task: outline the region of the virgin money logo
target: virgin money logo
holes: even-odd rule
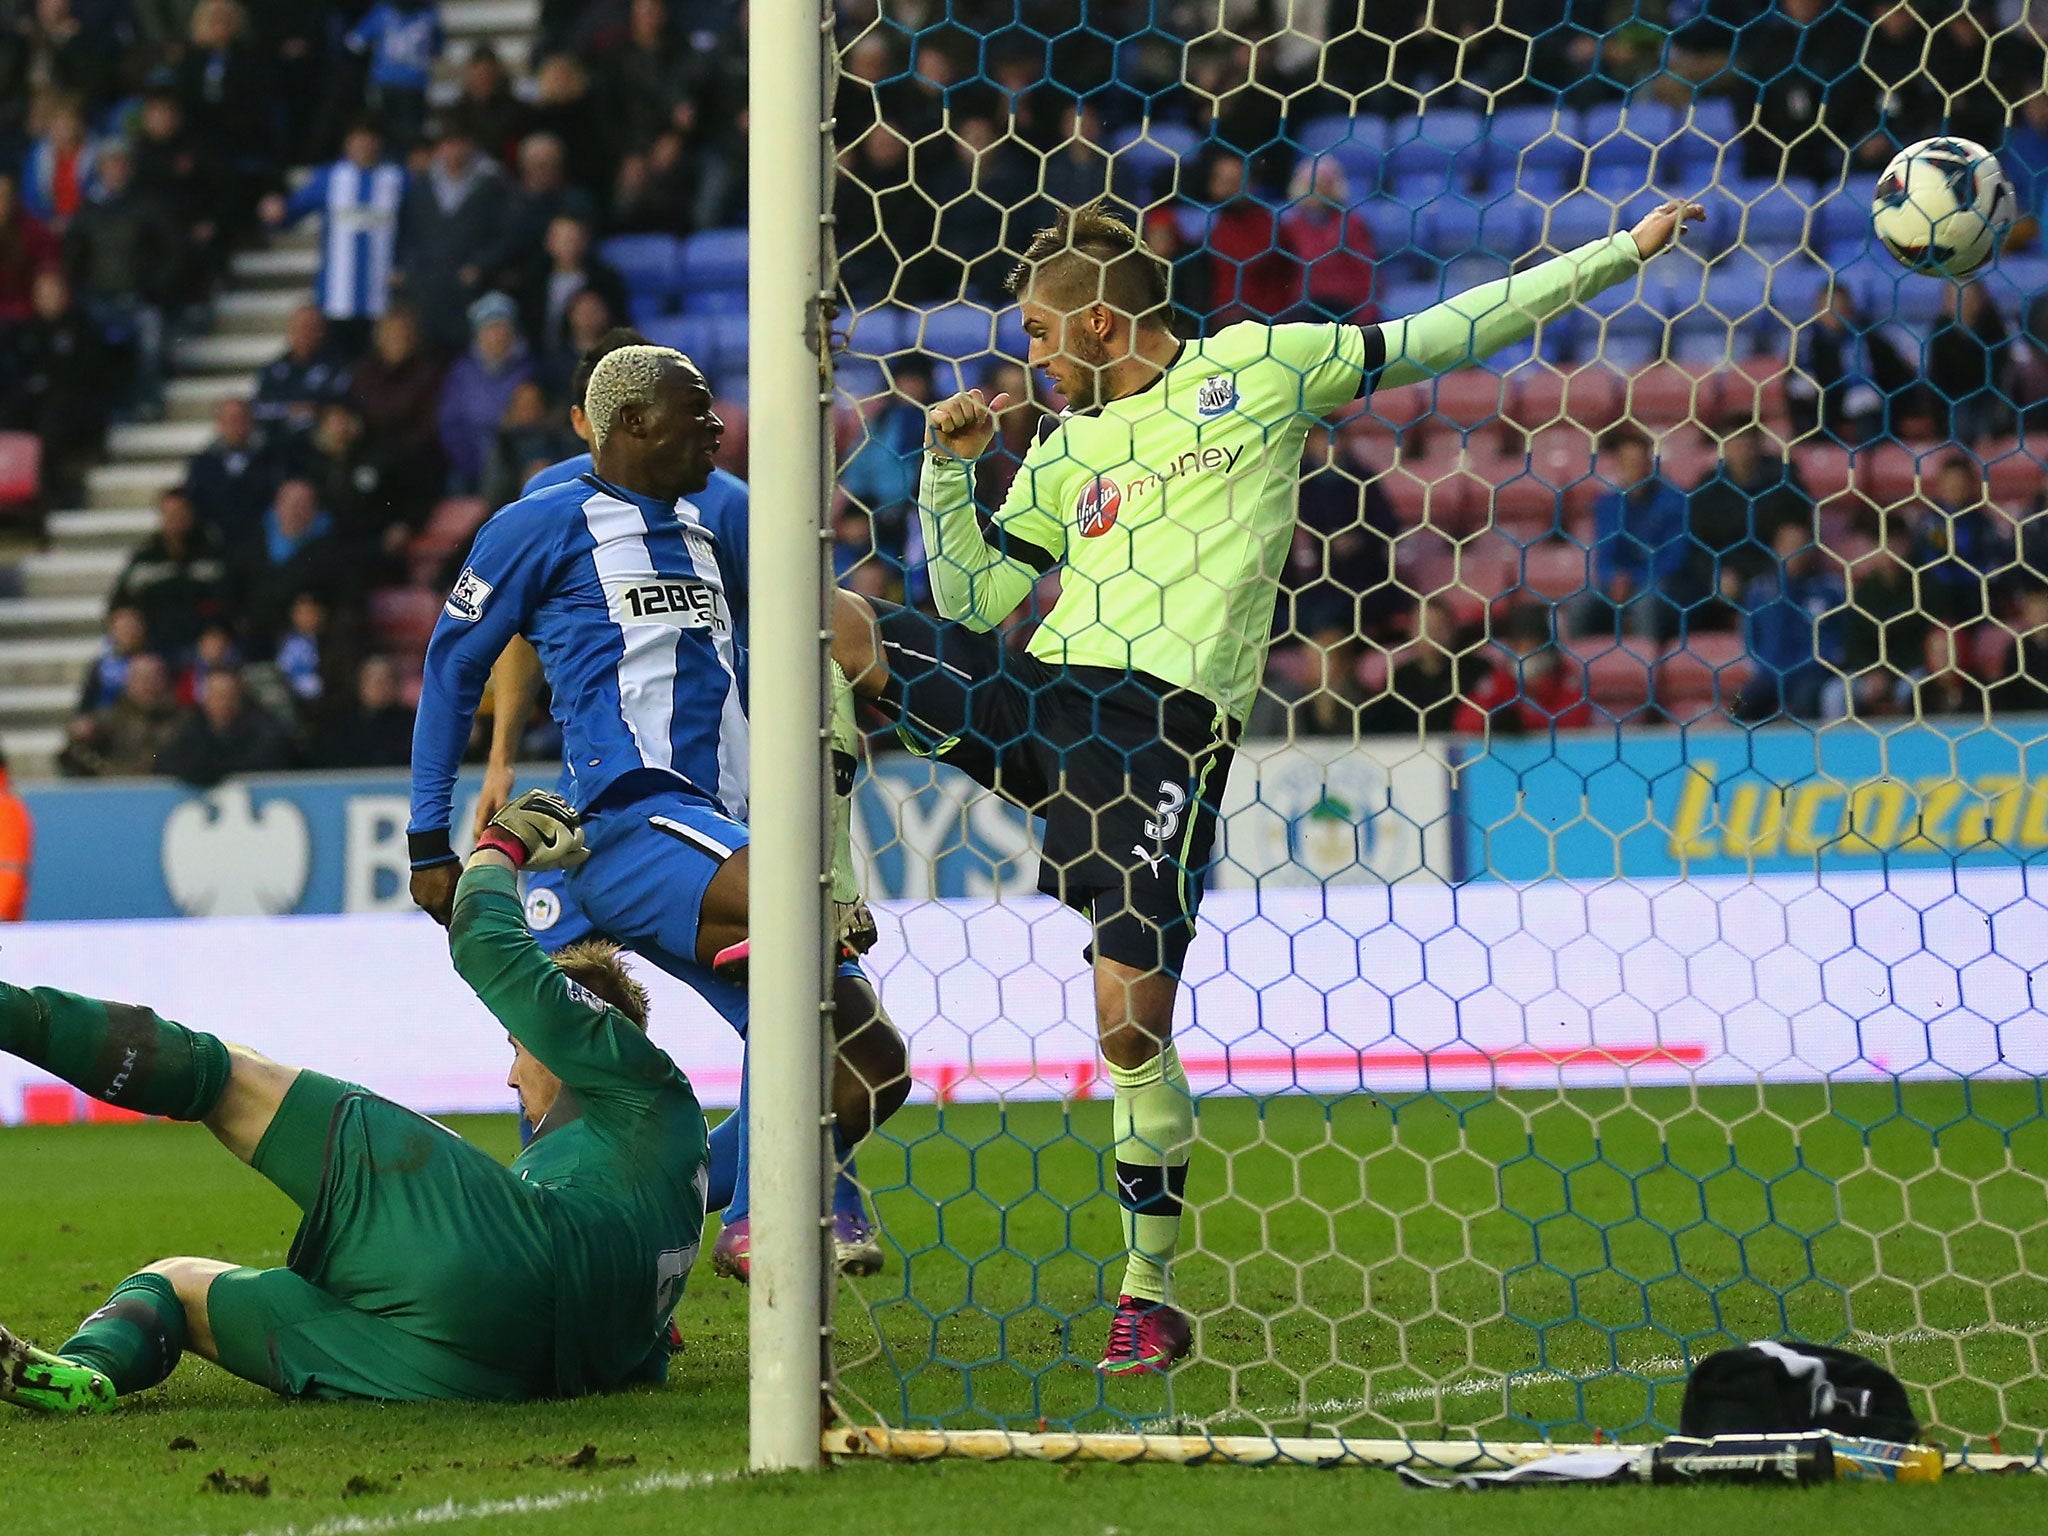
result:
[[[1115,524],[1121,505],[1121,493],[1114,482],[1096,477],[1081,490],[1076,503],[1076,511],[1080,534],[1084,537],[1097,537],[1108,531]]]

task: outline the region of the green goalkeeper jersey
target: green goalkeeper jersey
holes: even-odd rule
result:
[[[463,874],[450,926],[455,967],[508,1032],[564,1084],[561,1094],[512,1170],[534,1188],[553,1252],[555,1389],[564,1395],[607,1389],[637,1375],[658,1375],[665,1356],[664,1331],[696,1254],[704,1217],[707,1171],[707,1125],[688,1078],[633,1022],[566,976],[529,936],[511,870],[478,868]]]
[[[919,499],[929,572],[940,613],[986,630],[1008,617],[1042,569],[1064,566],[1059,601],[1030,640],[1029,652],[1047,663],[1131,670],[1200,694],[1241,722],[1254,702],[1270,637],[1279,573],[1293,535],[1305,436],[1315,420],[1341,412],[1376,382],[1401,384],[1477,360],[1531,333],[1541,319],[1632,274],[1641,266],[1632,237],[1620,233],[1386,326],[1241,323],[1203,340],[1187,342],[1150,386],[1089,411],[1069,413],[1029,451],[987,537],[975,521],[969,466],[947,455],[928,455]]]

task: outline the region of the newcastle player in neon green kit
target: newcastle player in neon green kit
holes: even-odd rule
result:
[[[1013,277],[1030,358],[1066,398],[1066,412],[1032,448],[987,530],[973,501],[971,462],[986,450],[1007,397],[961,392],[931,408],[919,511],[938,619],[840,593],[833,655],[860,693],[894,711],[906,737],[1044,818],[1040,886],[1089,917],[1099,1039],[1114,1087],[1116,1181],[1128,1256],[1101,1370],[1162,1371],[1189,1351],[1192,1324],[1172,1303],[1169,1269],[1178,1245],[1195,1106],[1171,1038],[1174,1004],[1206,872],[1233,743],[1255,697],[1271,632],[1279,571],[1293,536],[1304,438],[1315,420],[1351,411],[1377,388],[1421,380],[1482,359],[1530,335],[1541,321],[1633,276],[1704,210],[1672,201],[1635,226],[1399,320],[1374,325],[1241,323],[1196,341],[1171,331],[1166,264],[1100,206],[1065,214],[1035,239]],[[1060,599],[1019,656],[993,633],[1051,569],[1060,569]]]
[[[607,944],[585,943],[549,958],[528,934],[516,888],[517,869],[564,867],[582,856],[582,831],[566,801],[535,790],[500,811],[480,838],[456,894],[449,941],[456,968],[513,1039],[512,1085],[538,1133],[509,1169],[433,1122],[350,1084],[276,1063],[133,1006],[0,984],[0,1046],[110,1103],[202,1124],[300,1206],[304,1216],[285,1267],[259,1270],[201,1257],[164,1259],[131,1277],[57,1349],[42,1351],[0,1326],[0,1399],[47,1412],[96,1412],[164,1380],[187,1349],[286,1397],[515,1400],[594,1393],[664,1376],[667,1325],[698,1247],[705,1200],[706,1123],[687,1079],[645,1033],[646,998]]]

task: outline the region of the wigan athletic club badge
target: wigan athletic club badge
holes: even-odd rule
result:
[[[1204,379],[1197,391],[1196,404],[1199,414],[1206,418],[1220,415],[1233,409],[1239,402],[1233,376],[1226,374],[1213,374]]]

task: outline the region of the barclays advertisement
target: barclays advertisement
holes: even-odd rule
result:
[[[1835,723],[1812,729],[1790,725],[1747,731],[1680,731],[1502,742],[1464,756],[1455,770],[1461,876],[1509,881],[1642,879],[2007,866],[2048,853],[2048,716],[2014,715],[1992,723]]]
[[[29,785],[19,790],[35,821],[36,852],[27,917],[34,922],[408,912],[407,780],[391,773],[257,776],[204,792],[164,781]],[[1409,743],[1349,747],[1252,742],[1242,749],[1227,793],[1213,884],[1226,887],[1382,884],[1447,878],[1450,870],[1449,769],[1443,752]],[[879,900],[1009,900],[1036,892],[1035,836],[1024,813],[942,764],[898,756],[880,759],[860,778],[854,821],[855,853],[869,894]],[[458,833],[471,825],[482,774],[472,769],[458,784],[455,802]],[[553,775],[537,765],[522,785],[550,783]]]

